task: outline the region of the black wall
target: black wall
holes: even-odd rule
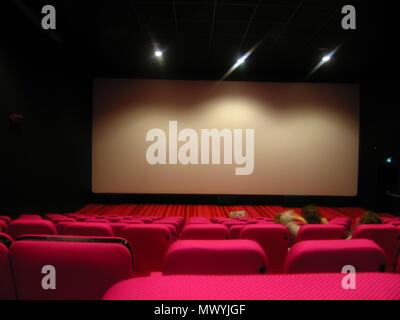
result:
[[[0,58],[0,165],[1,175],[0,184],[1,198],[0,213],[11,214],[26,212],[72,211],[87,203],[90,189],[91,177],[90,113],[92,80],[80,63],[76,52],[72,51],[64,41],[58,42],[41,31],[16,7],[11,5],[0,9],[2,16],[0,28],[1,41]],[[12,123],[9,118],[12,113],[21,114],[25,117],[21,123]],[[9,27],[13,20],[16,24],[14,28]]]
[[[362,52],[361,89],[359,195],[353,198],[320,197],[246,196],[236,196],[120,195],[96,195],[91,193],[91,126],[92,80],[97,74],[90,66],[91,54],[72,38],[54,37],[36,27],[34,22],[13,4],[1,9],[0,34],[1,38],[0,57],[0,177],[1,213],[14,215],[23,212],[65,212],[72,211],[90,202],[120,203],[127,202],[205,203],[236,204],[240,203],[275,204],[294,206],[312,203],[329,206],[363,206],[374,210],[395,212],[399,210],[399,200],[385,195],[386,181],[382,178],[383,160],[386,155],[398,153],[398,115],[396,101],[398,94],[396,79],[390,78],[390,74],[396,75],[397,62],[387,58],[387,44],[393,40],[395,20],[387,15],[392,9],[388,8],[378,15],[372,6],[364,8],[359,19],[362,33]],[[25,120],[15,125],[8,119],[11,113],[23,114]],[[215,79],[219,76],[210,72],[208,79]],[[396,55],[396,49],[389,54]],[[177,78],[172,73],[169,78]]]

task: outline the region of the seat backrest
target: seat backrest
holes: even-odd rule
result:
[[[9,257],[9,248],[4,244],[0,241],[0,300],[12,300],[16,298],[15,294],[15,290],[13,280],[10,264]]]
[[[133,277],[132,256],[127,240],[119,238],[47,236],[27,236],[20,238],[11,245],[10,252],[10,258],[13,271],[18,299],[37,299],[41,300],[52,299],[100,299],[108,288],[119,281]],[[51,275],[55,275],[55,289],[43,289],[43,284],[51,284]],[[49,266],[47,270],[43,266]]]
[[[257,224],[255,225],[248,225],[243,228],[240,234],[240,239],[248,239],[256,241],[263,249],[268,259],[269,267],[269,273],[282,273],[288,250],[289,240],[289,232],[285,226],[278,224]]]
[[[6,232],[8,225],[6,221],[2,220],[0,220],[0,232]]]
[[[114,236],[118,237],[122,237],[122,231],[128,223],[126,222],[110,222],[109,225],[112,229],[113,233]]]
[[[325,240],[344,239],[346,233],[346,229],[344,226],[333,224],[307,224],[309,225],[304,225],[300,228],[296,237],[296,241],[313,240]]]
[[[64,234],[64,231],[65,227],[71,223],[73,222],[67,221],[61,221],[56,224],[57,234],[62,235]]]
[[[15,241],[19,236],[26,234],[38,234],[45,235],[43,234],[53,235],[58,234],[55,225],[50,221],[42,219],[28,220],[30,219],[17,219],[12,221],[8,227],[7,232]]]
[[[394,226],[389,224],[364,224],[356,227],[352,236],[353,239],[369,239],[373,241],[385,251],[386,257],[386,267],[387,272],[392,272],[395,264],[395,260],[399,249],[400,238],[400,233],[398,229]]]
[[[329,224],[336,224],[340,225],[345,226],[347,230],[349,230],[351,226],[351,218],[347,217],[336,217],[338,218],[334,218],[329,221]]]
[[[20,215],[18,219],[39,219],[39,220],[43,218],[39,215],[35,214],[23,214],[21,215]]]
[[[239,239],[240,233],[247,225],[233,225],[229,228],[230,238],[231,239]]]
[[[267,258],[264,252],[258,243],[252,240],[179,240],[172,244],[167,253],[163,269],[163,275],[186,274],[265,274],[268,266]]]
[[[91,236],[110,237],[114,235],[111,228],[109,224],[98,222],[73,222],[64,227],[63,235]]]
[[[202,217],[193,217],[188,220],[188,224],[208,224],[212,223],[209,219]]]
[[[153,219],[152,219],[148,217],[140,217],[140,220],[147,224],[149,224],[153,223]]]
[[[90,223],[94,223],[92,222],[99,223],[109,223],[109,220],[107,219],[96,217],[98,218],[93,218],[85,220],[85,222]]]
[[[172,242],[172,236],[169,229],[166,225],[158,224],[128,224],[123,228],[121,235],[124,238],[128,240],[133,249],[135,262],[135,275],[139,276],[148,275],[152,272],[161,271],[165,255]]]
[[[7,247],[9,248],[14,240],[13,239],[11,236],[5,233],[0,232],[0,243],[1,243]]]
[[[12,220],[9,216],[0,216],[0,220],[2,220],[6,222],[8,224],[9,224],[13,221]]]
[[[229,233],[228,229],[225,225],[213,224],[198,224],[189,224],[184,227],[180,236],[180,239],[193,240],[223,240],[229,239]]]
[[[295,244],[289,252],[285,264],[285,273],[324,273],[331,272],[333,273],[342,272],[342,268],[347,265],[355,266],[356,272],[373,272],[384,271],[385,267],[385,255],[383,250],[371,240],[352,239],[350,240],[318,240],[302,241]]]

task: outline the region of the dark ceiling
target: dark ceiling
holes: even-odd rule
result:
[[[122,0],[76,1],[6,0],[8,6],[2,21],[2,31],[7,28],[7,38],[3,43],[16,51],[30,53],[33,64],[37,58],[43,64],[44,54],[49,62],[78,66],[96,77],[135,77],[201,79],[220,79],[234,63],[238,57],[259,44],[247,61],[226,79],[233,80],[305,81],[360,82],[360,70],[368,61],[361,56],[361,33],[364,20],[361,1],[311,0],[176,0],[142,1]],[[46,4],[53,4],[57,11],[57,31],[45,31],[40,29],[41,7]],[[341,25],[341,8],[348,3],[357,8],[357,30],[342,30]],[[317,65],[323,54],[340,46],[332,61],[307,78],[307,74]],[[153,56],[153,44],[158,44],[164,51],[162,63]]]

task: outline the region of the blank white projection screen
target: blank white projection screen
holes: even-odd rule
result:
[[[308,195],[353,196],[357,195],[359,134],[359,85],[335,84],[196,81],[117,79],[97,79],[94,84],[93,127],[92,148],[92,189],[95,193],[193,194]]]

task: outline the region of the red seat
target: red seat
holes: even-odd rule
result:
[[[182,275],[163,277],[149,277],[135,278],[123,281],[113,286],[108,290],[103,299],[109,300],[225,300],[245,301],[250,300],[396,300],[400,300],[400,275],[383,273],[363,273],[357,274],[357,286],[355,290],[344,290],[341,285],[344,275],[340,273],[333,274],[309,274],[255,275],[248,276],[244,275],[223,275],[219,276],[209,275],[196,276],[190,275]]]
[[[193,217],[188,220],[188,224],[210,224],[212,223],[209,219],[201,217]]]
[[[14,240],[13,240],[11,236],[5,233],[1,233],[0,231],[0,243],[1,243],[7,247],[9,248]]]
[[[153,223],[153,219],[152,219],[148,217],[140,217],[140,220],[147,224],[149,224]]]
[[[269,267],[269,273],[282,273],[288,249],[289,234],[287,228],[279,224],[258,224],[254,225],[249,225],[244,227],[240,234],[240,239],[248,239],[256,241],[263,249],[268,259]]]
[[[189,224],[184,227],[180,236],[181,239],[202,240],[225,240],[229,238],[229,232],[227,227],[223,225],[215,224]]]
[[[53,235],[58,234],[55,225],[51,222],[47,220],[41,219],[29,220],[31,219],[17,219],[12,222],[8,227],[7,232],[14,240],[20,236],[26,234],[40,234],[45,235],[43,234]]]
[[[90,223],[107,223],[105,224],[109,223],[109,220],[108,219],[98,218],[92,218],[85,220],[85,222]]]
[[[20,215],[18,219],[39,219],[39,220],[43,218],[39,215],[33,214],[23,214],[21,215]]]
[[[395,227],[389,224],[366,224],[357,226],[352,236],[353,239],[369,239],[373,241],[378,245],[385,251],[386,257],[386,267],[387,272],[393,272],[394,267],[399,247],[399,240],[400,234],[399,230]]]
[[[172,224],[166,223],[161,223],[155,222],[152,224],[157,225],[161,225],[165,226],[169,229],[172,239],[172,240],[176,240],[178,237],[178,231],[176,227]]]
[[[0,300],[11,300],[16,298],[11,268],[9,258],[9,248],[4,244],[0,241]]]
[[[233,225],[229,228],[230,238],[231,239],[239,239],[240,233],[247,225]]]
[[[172,238],[169,229],[166,225],[154,224],[128,224],[122,231],[122,237],[128,240],[132,247],[134,253],[135,265],[135,275],[139,276],[148,275],[152,272],[157,271],[161,271],[165,255],[172,242]]]
[[[113,233],[113,235],[118,237],[122,237],[122,231],[128,223],[126,222],[116,222],[114,223],[109,223],[109,225],[112,229]]]
[[[109,222],[116,223],[120,222],[120,220],[124,219],[120,216],[115,216],[117,217],[108,217]]]
[[[72,222],[65,227],[63,233],[65,235],[89,236],[111,237],[113,234],[111,227],[108,224],[99,222]]]
[[[285,273],[311,273],[342,272],[342,268],[347,265],[355,266],[356,272],[373,272],[384,271],[385,267],[385,252],[371,240],[310,240],[296,243],[289,252],[285,264]]]
[[[133,277],[132,256],[126,240],[119,238],[107,238],[48,236],[25,236],[14,242],[10,249],[10,258],[13,270],[18,299],[100,299],[108,288],[119,281]],[[46,274],[42,274],[43,267],[48,265],[53,266],[55,271],[56,289],[43,289],[41,283]]]
[[[6,221],[2,220],[0,220],[0,232],[6,232],[8,225]]]
[[[338,217],[329,221],[329,224],[336,224],[344,226],[347,230],[349,230],[351,226],[351,218],[345,217]]]
[[[176,220],[170,219],[159,219],[161,220],[154,221],[153,224],[169,224],[173,226],[176,230],[176,231],[179,235],[179,232],[182,226],[180,222]]]
[[[67,221],[61,221],[56,224],[57,234],[62,235],[64,234],[64,231],[65,227],[71,223],[73,222]]]
[[[298,232],[296,239],[297,242],[307,240],[324,240],[345,239],[346,229],[344,226],[333,224],[309,224],[307,225],[303,225]]]
[[[10,217],[6,216],[0,216],[0,220],[2,220],[6,222],[8,224],[9,224],[13,221],[12,220]]]
[[[265,274],[268,266],[266,255],[259,244],[251,240],[179,240],[172,244],[166,255],[163,270],[163,275],[180,274]]]
[[[399,273],[400,273],[400,256],[399,254],[397,261],[396,272]]]

